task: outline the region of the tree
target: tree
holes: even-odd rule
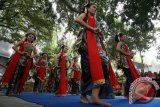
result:
[[[97,0],[0,0],[0,30],[1,36],[0,34],[0,39],[11,41],[17,40],[22,37],[20,32],[26,32],[31,29],[37,34],[38,38],[38,42],[41,42],[45,46],[54,39],[52,38],[57,36],[55,32],[58,27],[58,30],[60,26],[66,26],[66,30],[65,33],[69,32],[73,32],[74,36],[78,34],[80,26],[74,22],[75,18],[84,10],[84,5],[88,2],[95,2],[97,5],[97,13],[96,17],[100,27],[104,34],[105,38],[107,42],[107,47],[112,59],[115,59],[115,50],[114,35],[118,33],[118,32],[122,32],[127,35],[129,47],[137,51],[144,51],[150,47],[155,39],[153,34],[154,32],[154,26],[151,20],[158,19],[159,6],[160,2],[159,0],[99,0],[97,3]],[[119,5],[121,5],[122,10],[118,12]]]
[[[56,16],[52,9],[52,3],[49,2],[49,0],[1,0],[0,3],[0,40],[5,40],[9,42],[13,42],[14,40],[18,40],[22,37],[22,33],[27,33],[25,32],[31,31],[35,32],[38,38],[38,42],[40,40],[48,40],[46,41],[52,40],[53,27],[55,26],[55,22]]]
[[[48,60],[50,65],[54,64],[54,59],[55,55],[59,53],[60,49],[60,47],[59,46],[54,44],[50,44],[48,43],[47,45],[42,48],[42,52],[46,52],[48,55]]]
[[[136,35],[132,35],[136,39],[132,41],[137,44],[131,46],[134,46],[134,49],[137,49],[140,53],[140,55],[142,60],[142,56],[141,53],[150,48],[153,43],[154,40],[155,42],[154,32],[155,34],[154,24],[153,26],[152,20],[160,20],[159,11],[160,13],[159,5],[160,7],[160,1],[158,0],[120,0],[122,1],[118,1],[124,5],[124,11],[119,15],[121,16],[123,20],[122,21],[127,23],[128,24],[130,23],[130,25],[134,28],[131,28],[131,32],[134,31],[134,30],[138,33],[132,33]],[[117,0],[114,0],[114,2],[118,2]],[[132,23],[131,24],[130,22],[132,21]],[[130,36],[131,34],[130,32]]]
[[[159,3],[160,1],[156,1],[148,0],[149,1],[143,0],[101,0],[97,2],[96,0],[88,0],[89,2],[93,2],[97,3],[97,19],[100,23],[101,28],[104,33],[105,37],[106,39],[107,37],[108,42],[107,46],[111,56],[114,60],[115,52],[115,50],[114,35],[118,33],[118,32],[122,32],[127,35],[128,39],[128,43],[132,51],[132,49],[133,49],[137,51],[144,51],[148,49],[155,40],[154,35],[152,32],[154,32],[154,26],[151,20],[159,18],[158,17],[158,12],[157,8],[159,7]],[[63,23],[67,21],[67,30],[65,31],[73,31],[76,35],[78,27],[76,23],[75,25],[74,19],[80,12],[84,6],[86,2],[86,0],[58,0],[57,3],[57,10],[60,14],[60,16],[58,20]],[[120,12],[119,11],[118,13],[116,8],[120,5],[118,4],[122,4],[122,8],[123,8]],[[116,22],[117,19],[120,19],[120,22]]]

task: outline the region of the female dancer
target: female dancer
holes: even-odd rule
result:
[[[25,80],[26,80],[30,69],[32,65],[32,60],[37,54],[37,52],[35,46],[34,47],[33,43],[36,39],[35,35],[32,33],[28,33],[25,35],[25,39],[23,39],[19,42],[14,45],[13,48],[16,52],[13,56],[9,63],[3,76],[1,81],[3,85],[4,84],[8,86],[8,88],[6,94],[7,95],[12,95],[14,93],[21,93],[23,89],[23,84],[24,86]],[[33,52],[34,54],[31,53]],[[18,48],[19,46],[19,50]]]
[[[55,75],[55,71],[54,73],[55,69],[55,68],[52,64],[49,69],[49,75],[47,83],[47,92],[48,92],[52,93],[54,90],[55,85],[54,87],[55,82],[55,78],[56,80]]]
[[[68,83],[67,80],[67,67],[68,69],[67,65],[67,61],[68,61],[66,54],[67,54],[67,50],[68,50],[67,46],[63,45],[61,48],[61,50],[55,57],[55,62],[56,66],[55,68],[56,76],[55,85],[55,89],[54,91],[56,95],[61,96],[66,96]]]
[[[74,94],[78,95],[79,93],[79,87],[81,76],[81,72],[80,65],[79,67],[77,60],[78,62],[78,57],[75,56],[74,59],[73,57],[74,61],[72,67],[74,74],[74,76],[72,80],[72,86],[71,93]]]
[[[34,85],[36,85],[35,89],[36,87],[36,93],[38,93],[43,90],[41,90],[42,88],[42,83],[44,82],[47,68],[48,68],[48,64],[47,60],[48,54],[46,53],[42,53],[42,56],[38,61],[36,65],[37,74],[37,78],[36,81],[37,79],[36,83],[38,83]]]
[[[125,92],[124,96],[128,97],[129,95],[129,90],[130,86],[133,81],[134,80],[138,78],[139,76],[136,69],[131,60],[132,56],[129,51],[129,49],[126,43],[125,42],[126,36],[121,33],[117,35],[116,34],[115,40],[117,43],[116,49],[118,52],[118,56],[117,54],[118,60],[118,67],[122,69],[126,78],[125,88]]]
[[[86,5],[86,9],[87,9],[86,13],[83,13],[78,16],[76,20],[76,22],[83,26],[84,26],[84,28],[82,32],[81,32],[83,40],[85,41],[87,45],[87,49],[84,49],[82,46],[79,50],[80,55],[81,53],[81,65],[82,69],[81,88],[81,92],[82,90],[81,97],[81,102],[84,103],[89,104],[87,103],[95,104],[93,103],[99,104],[105,106],[110,106],[111,104],[105,102],[99,98],[99,96],[101,89],[105,83],[106,78],[104,76],[103,68],[102,63],[103,61],[106,63],[105,66],[108,62],[108,58],[105,53],[105,52],[101,46],[99,38],[97,34],[100,30],[96,26],[96,21],[94,17],[96,13],[96,6],[94,3],[90,3]],[[91,94],[91,98],[89,101],[86,96],[87,94]],[[103,60],[101,60],[102,58]],[[105,68],[106,70],[106,67]]]

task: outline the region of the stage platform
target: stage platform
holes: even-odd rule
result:
[[[72,95],[68,95],[64,97],[62,97],[54,96],[53,94],[49,93],[39,93],[41,94],[29,93],[25,92],[20,95],[15,96],[26,101],[39,104],[40,105],[42,105],[46,107],[103,107],[99,105],[96,105],[84,104],[80,102],[80,98],[81,97]],[[160,107],[160,98],[156,98],[150,102],[145,104],[129,104],[128,99],[127,99],[122,96],[116,96],[116,98],[114,99],[103,99],[107,102],[111,103],[113,105],[110,107]]]

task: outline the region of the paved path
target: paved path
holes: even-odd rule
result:
[[[0,94],[0,107],[44,107],[44,106],[33,103],[28,102],[21,99],[15,97],[11,97],[5,96],[2,94]]]

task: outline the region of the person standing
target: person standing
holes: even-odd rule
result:
[[[56,76],[55,85],[55,89],[54,91],[57,96],[66,96],[68,84],[67,77],[67,69],[68,69],[67,65],[68,59],[66,54],[67,54],[68,47],[64,45],[61,47],[61,51],[55,56],[55,63],[56,65],[55,70]]]
[[[37,52],[36,48],[33,44],[33,43],[36,39],[36,35],[35,37],[34,33],[28,33],[24,36],[26,37],[19,42],[14,45],[13,48],[16,52],[12,57],[11,59],[1,80],[2,84],[6,85],[8,86],[7,90],[6,95],[13,95],[13,93],[18,94],[16,93],[21,93],[23,89],[24,84],[27,78],[29,71],[32,66],[33,60],[32,60],[36,55],[37,57]],[[32,53],[33,51],[33,55]]]
[[[47,83],[47,92],[48,92],[52,93],[54,90],[54,89],[55,85],[54,87],[55,81],[55,71],[54,73],[55,69],[54,71],[55,67],[52,65],[51,64],[49,71],[49,77]]]
[[[100,31],[100,29],[96,27],[96,20],[94,17],[96,13],[96,8],[97,8],[96,4],[92,3],[89,3],[85,6],[86,8],[85,12],[81,14],[77,17],[76,22],[83,26],[84,28],[82,32],[80,33],[82,37],[82,38],[85,42],[85,45],[83,45],[87,48],[85,50],[84,47],[80,47],[79,52],[81,55],[81,64],[82,70],[81,87],[81,91],[82,91],[80,99],[82,103],[89,104],[89,103],[94,104],[94,103],[99,104],[105,106],[109,106],[112,104],[104,102],[99,96],[101,89],[106,82],[105,80],[105,76],[103,70],[101,57],[102,58],[103,56],[104,60],[102,61],[108,61],[108,58],[105,53],[101,46],[98,34]],[[91,96],[90,100],[87,99],[87,94],[90,94]]]
[[[42,53],[41,59],[40,57],[36,65],[37,75],[36,81],[34,81],[38,84],[34,84],[37,86],[35,86],[36,90],[36,93],[40,93],[38,92],[42,91],[42,87],[44,87],[42,85],[45,80],[46,72],[46,71],[48,67],[48,63],[47,59],[48,55],[47,53]]]
[[[139,77],[139,75],[134,65],[133,66],[133,62],[131,60],[132,56],[126,43],[125,44],[126,36],[124,34],[120,33],[119,34],[115,36],[115,40],[117,43],[116,49],[118,53],[117,54],[118,64],[118,68],[122,69],[126,78],[125,89],[124,96],[128,97],[129,95],[129,89],[132,82]]]
[[[72,59],[74,60],[73,64],[72,69],[74,73],[74,75],[72,79],[72,84],[71,93],[74,94],[79,95],[80,90],[79,89],[80,82],[81,78],[81,70],[79,65],[78,64],[78,58],[76,56]]]

